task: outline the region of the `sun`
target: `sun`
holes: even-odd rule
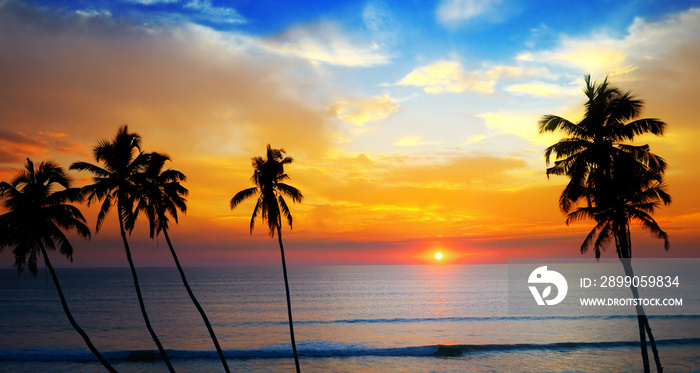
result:
[[[443,254],[439,252],[435,254],[435,259],[440,260],[443,258]]]

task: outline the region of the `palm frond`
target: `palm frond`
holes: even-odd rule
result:
[[[566,224],[568,225],[574,222],[580,221],[586,219],[595,219],[595,213],[597,209],[593,207],[580,207],[573,211],[568,214],[566,220]]]
[[[639,163],[640,168],[647,170],[652,173],[657,173],[660,178],[665,171],[667,166],[666,161],[661,157],[651,152],[648,145],[644,145],[638,146],[626,144],[618,144],[617,147],[622,153],[616,155],[622,157],[627,155],[635,161]]]
[[[250,187],[252,188],[245,189],[238,192],[230,201],[230,208],[233,209],[240,204],[240,203],[254,195],[258,192],[258,188],[256,187]]]
[[[603,226],[599,233],[594,246],[595,255],[596,259],[599,259],[601,255],[601,251],[605,249],[612,239],[612,235],[614,234],[614,230],[612,228],[613,223],[609,222],[605,222],[607,223]]]
[[[633,139],[635,136],[650,133],[657,136],[663,136],[667,125],[666,123],[656,118],[645,118],[630,122],[625,124],[621,126],[620,132],[628,139]]]
[[[263,199],[261,195],[256,202],[256,204],[253,210],[253,211],[250,222],[250,232],[252,235],[253,228],[254,230],[254,225],[255,219],[260,212],[263,208]]]
[[[292,228],[293,218],[284,198],[280,195],[279,194],[278,199],[278,200],[281,212],[283,214],[287,221],[290,227],[291,230]]]
[[[280,207],[275,193],[262,193],[263,203],[263,220],[267,222],[270,237],[274,237],[277,228],[281,226],[281,216]]]
[[[625,92],[627,93],[617,95],[611,99],[606,108],[609,112],[608,117],[608,123],[617,125],[628,121],[639,116],[643,107],[643,102],[635,97],[635,95],[630,92]]]
[[[111,173],[103,168],[96,165],[86,162],[79,161],[81,162],[73,162],[69,168],[70,170],[85,171],[93,173],[96,177],[108,177]]]
[[[593,145],[590,141],[576,138],[564,138],[555,144],[545,149],[545,159],[547,164],[549,164],[552,154],[555,155],[557,160],[568,158],[575,158],[575,156],[581,154],[581,152]]]
[[[658,224],[650,215],[640,210],[636,210],[632,212],[632,218],[640,223],[642,227],[646,229],[653,236],[660,239],[664,239],[664,248],[667,252],[670,248],[669,236]]]
[[[102,226],[104,220],[108,212],[110,211],[113,204],[112,196],[109,194],[104,197],[97,219],[95,233],[99,232]]]
[[[291,198],[295,203],[299,203],[303,200],[303,196],[301,192],[296,188],[287,184],[283,183],[277,183],[276,188],[280,193]]]
[[[604,227],[607,222],[602,221],[597,223],[595,227],[591,230],[584,240],[580,248],[580,250],[581,254],[585,254],[589,249],[593,243],[593,241],[595,238],[598,232]]]
[[[553,133],[558,131],[562,132],[566,136],[572,136],[583,139],[587,138],[588,134],[581,128],[567,119],[555,115],[549,114],[543,116],[538,123],[539,132],[540,134],[549,132]]]

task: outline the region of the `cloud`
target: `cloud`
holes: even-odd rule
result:
[[[480,236],[486,234],[514,236],[521,234],[521,226],[528,226],[537,233],[547,232],[556,223],[562,224],[556,201],[561,188],[557,185],[547,185],[542,171],[538,177],[542,184],[523,188],[522,172],[530,169],[524,160],[513,157],[499,157],[461,154],[447,159],[413,156],[375,158],[370,165],[362,165],[359,160],[336,160],[323,167],[317,164],[296,174],[294,179],[306,188],[307,195],[316,197],[316,205],[323,205],[324,214],[343,217],[343,219],[324,219],[325,231],[331,239],[360,239],[374,236],[373,242],[400,239],[420,238]],[[308,216],[299,216],[299,226],[308,226],[311,219],[315,224],[323,218],[312,213],[317,209],[311,209]]]
[[[517,60],[550,63],[573,67],[590,72],[595,75],[610,73],[614,75],[629,70],[630,66],[627,63],[628,53],[621,46],[619,41],[608,37],[600,36],[585,39],[566,37],[562,37],[558,48],[552,51],[545,51],[532,53],[528,52],[523,53],[517,56]]]
[[[407,86],[413,86],[424,87],[424,91],[430,94],[434,94],[446,92],[457,93],[462,92],[468,89],[481,92],[490,93],[494,91],[493,87],[495,80],[482,80],[482,74],[475,72],[469,72],[464,70],[459,62],[442,60],[427,66],[422,66],[415,69],[399,81],[396,85]]]
[[[132,3],[136,3],[144,5],[153,5],[167,3],[174,3],[179,1],[181,0],[124,0],[124,1]]]
[[[68,134],[73,141],[85,144],[110,136],[119,125],[126,123],[157,145],[192,151],[198,149],[206,154],[241,153],[261,149],[269,142],[292,149],[303,149],[313,154],[322,154],[331,135],[326,123],[325,102],[320,105],[299,98],[307,95],[306,87],[319,79],[312,71],[302,83],[290,77],[291,68],[300,74],[309,73],[308,64],[284,60],[280,56],[254,54],[236,35],[190,24],[181,26],[168,24],[146,29],[142,24],[119,21],[107,16],[92,17],[89,23],[79,17],[46,11],[11,1],[0,8],[0,43],[3,47],[3,67],[0,71],[0,124],[27,133],[60,131]]]
[[[35,158],[52,158],[52,154],[58,154],[75,156],[84,154],[86,149],[84,146],[64,140],[66,136],[66,133],[48,132],[25,133],[17,130],[9,131],[0,129],[0,146],[2,146],[2,150],[0,150],[0,163],[22,163],[26,157]]]
[[[352,36],[340,31],[337,26],[331,23],[327,22],[309,26],[298,26],[270,38],[260,40],[258,45],[267,50],[285,56],[291,56],[304,59],[314,63],[324,63],[338,66],[363,67],[387,64],[391,61],[389,56],[380,52],[380,47],[376,43],[357,36]]]
[[[469,186],[478,188],[489,185],[508,185],[515,180],[506,180],[508,173],[515,170],[521,169],[527,166],[523,160],[510,157],[504,157],[478,156],[472,155],[470,156],[460,156],[449,159],[445,163],[424,165],[408,165],[392,171],[391,176],[396,182],[409,183],[416,186],[428,186],[438,184],[446,186],[465,188]]]
[[[634,80],[635,71],[640,65],[648,63],[655,59],[663,59],[665,55],[682,45],[700,42],[700,8],[694,8],[685,12],[674,14],[663,19],[654,21],[649,21],[642,18],[636,18],[623,37],[615,37],[603,31],[597,31],[589,35],[581,36],[563,35],[553,49],[523,52],[517,56],[517,60],[534,63],[555,65],[575,70],[579,73],[590,73],[595,76],[602,76],[607,75],[618,80]]]
[[[407,137],[404,137],[395,142],[394,144],[398,146],[410,147],[415,146],[428,145],[432,145],[439,144],[439,142],[432,142],[422,141],[420,136],[411,136]]]
[[[400,106],[397,102],[388,95],[376,96],[370,98],[353,100],[342,100],[328,108],[342,121],[351,124],[361,126],[368,122],[384,119],[388,117],[399,110]]]
[[[525,76],[553,78],[557,76],[553,74],[545,67],[517,66],[498,65],[490,68],[484,72],[480,71],[484,76],[493,79],[506,79],[519,78]]]
[[[206,21],[220,23],[244,23],[247,21],[234,9],[229,7],[213,6],[211,0],[193,0],[184,5],[185,8],[194,10],[199,13],[199,16],[204,17]]]
[[[476,135],[475,136],[471,136],[464,142],[464,146],[465,145],[476,143],[484,140],[487,137],[484,135]]]
[[[444,25],[451,25],[485,15],[497,9],[501,2],[501,0],[443,0],[437,9],[436,16],[439,22]]]
[[[548,97],[559,96],[580,95],[581,92],[580,87],[563,86],[551,83],[537,82],[532,82],[530,83],[514,84],[505,88],[505,91],[519,95],[526,94],[530,95]]]
[[[443,60],[429,65],[416,68],[395,84],[403,86],[415,86],[424,87],[425,93],[434,94],[448,92],[457,93],[469,90],[487,93],[491,93],[495,91],[494,87],[498,80],[518,78],[523,76],[554,77],[545,67],[516,66],[498,65],[484,69],[469,71],[465,70],[459,62]]]
[[[486,127],[494,131],[493,135],[508,134],[522,138],[532,144],[543,145],[549,146],[557,141],[559,136],[551,134],[539,134],[538,123],[541,115],[531,115],[515,113],[485,113],[477,115],[485,121]]]

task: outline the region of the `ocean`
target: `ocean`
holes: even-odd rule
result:
[[[640,372],[641,367],[636,316],[628,315],[548,316],[510,316],[507,307],[508,265],[464,265],[376,266],[322,266],[289,268],[297,345],[303,372]],[[285,296],[281,267],[185,268],[190,284],[213,325],[233,372],[292,372],[294,366],[289,341]],[[52,282],[42,269],[36,279],[26,272],[19,279],[15,269],[1,269],[0,274],[0,372],[104,372],[67,321]],[[142,321],[128,268],[59,268],[57,272],[74,317],[117,370],[125,372],[167,372],[165,365],[156,358],[156,349]],[[138,268],[138,272],[151,321],[178,372],[218,372],[223,371],[204,324],[189,299],[174,268]],[[666,372],[700,372],[700,315],[654,315],[649,318]]]

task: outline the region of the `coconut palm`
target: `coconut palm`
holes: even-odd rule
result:
[[[179,171],[170,169],[163,170],[165,162],[170,160],[168,155],[156,153],[149,153],[149,159],[144,171],[135,175],[134,180],[138,189],[132,197],[138,199],[134,212],[126,222],[126,228],[132,230],[136,218],[141,211],[148,217],[150,237],[153,238],[162,232],[165,238],[180,275],[183,284],[191,300],[199,312],[208,330],[226,372],[230,372],[222,350],[212,327],[203,309],[191,289],[168,234],[169,222],[168,214],[178,223],[178,212],[186,212],[186,201],[185,197],[189,191],[179,183],[186,180],[186,176]]]
[[[141,137],[135,133],[129,133],[127,126],[122,126],[113,140],[100,140],[93,149],[93,154],[98,164],[103,163],[103,167],[85,162],[76,162],[71,165],[70,169],[92,172],[94,184],[88,185],[82,188],[82,192],[87,198],[88,206],[94,202],[102,202],[98,215],[95,233],[99,231],[106,216],[113,206],[117,205],[119,227],[139,304],[144,321],[149,332],[170,372],[175,371],[160,341],[152,327],[146,310],[126,234],[125,223],[132,211],[133,196],[136,191],[134,177],[145,169],[148,161],[148,154],[141,152],[140,147]]]
[[[633,278],[630,223],[635,222],[655,237],[664,240],[664,247],[667,251],[670,247],[669,236],[651,216],[660,204],[669,205],[672,199],[667,193],[662,174],[648,169],[640,169],[635,161],[629,157],[614,159],[612,168],[613,174],[610,190],[605,192],[610,195],[605,199],[611,203],[604,205],[592,205],[580,207],[568,214],[566,224],[588,218],[595,220],[596,224],[584,241],[581,247],[582,254],[592,247],[598,259],[608,243],[614,242],[626,275]],[[648,356],[645,337],[649,337],[658,373],[663,371],[655,341],[642,305],[636,307],[637,312],[642,355],[645,372],[649,371]],[[634,298],[639,298],[638,288],[630,286]]]
[[[282,217],[286,218],[291,230],[292,224],[292,215],[283,196],[291,198],[293,202],[302,202],[303,196],[299,190],[282,182],[290,178],[284,172],[284,165],[292,163],[293,159],[285,156],[285,151],[281,149],[272,149],[268,143],[266,157],[258,157],[252,158],[254,173],[251,179],[255,186],[238,192],[230,201],[231,210],[247,199],[257,195],[257,199],[250,222],[250,233],[252,234],[256,217],[260,214],[263,222],[267,224],[269,229],[269,234],[272,239],[277,231],[277,233],[281,256],[285,286],[290,336],[294,356],[296,371],[300,373],[300,366],[295,342],[290,295],[282,237]]]
[[[553,155],[556,159],[553,166],[547,169],[547,175],[566,175],[571,179],[560,196],[560,208],[567,213],[571,211],[579,200],[584,198],[591,203],[605,204],[604,198],[609,194],[584,193],[586,186],[601,192],[609,189],[611,163],[613,158],[628,155],[637,161],[639,167],[644,167],[661,173],[665,172],[666,164],[664,159],[650,152],[649,145],[634,146],[622,142],[634,140],[635,136],[649,133],[659,136],[663,135],[667,123],[654,118],[635,119],[640,115],[644,103],[629,92],[622,92],[617,88],[610,85],[606,78],[602,83],[597,84],[586,75],[584,92],[588,99],[584,116],[580,122],[575,123],[556,115],[545,115],[539,122],[540,133],[559,132],[567,136],[545,150],[545,156],[548,166]]]
[[[662,201],[666,205],[671,202],[663,184],[663,176],[666,166],[664,159],[652,153],[648,145],[637,146],[623,143],[632,140],[638,135],[649,133],[659,136],[663,134],[666,124],[658,119],[637,119],[643,107],[643,102],[629,92],[622,92],[608,83],[607,78],[600,84],[593,82],[588,74],[585,78],[586,86],[584,90],[588,100],[584,117],[580,122],[575,123],[555,115],[545,115],[539,123],[540,132],[560,132],[567,136],[545,150],[545,157],[548,165],[552,154],[556,157],[555,164],[547,169],[547,175],[565,175],[569,177],[569,182],[562,193],[559,202],[561,210],[568,214],[567,223],[586,218],[593,218],[597,224],[584,241],[580,251],[585,252],[593,245],[597,259],[608,243],[614,239],[619,257],[628,276],[633,274],[629,259],[632,255],[629,225],[630,221],[639,221],[644,228],[665,241],[665,250],[669,248],[668,236],[650,216]],[[649,335],[658,372],[662,369],[649,323],[640,306],[637,310],[643,364],[645,372],[649,372],[649,366],[645,334]],[[577,207],[580,201],[585,201],[586,207]],[[637,298],[637,288],[631,287],[633,294]]]
[[[25,169],[9,183],[5,182],[0,183],[0,196],[4,198],[3,206],[9,211],[0,216],[0,252],[6,247],[12,247],[15,258],[15,265],[21,275],[26,266],[36,278],[38,254],[42,256],[55,285],[64,311],[70,323],[83,339],[90,350],[109,372],[117,372],[95,347],[87,335],[74,319],[69,309],[57,276],[48,256],[46,249],[54,250],[58,248],[59,252],[72,262],[74,249],[62,230],[72,230],[84,238],[90,238],[90,232],[85,219],[79,209],[68,203],[81,201],[79,189],[71,188],[71,181],[58,164],[52,161],[42,162],[37,169],[31,160],[27,159]],[[61,186],[61,190],[54,189]]]
[[[638,168],[636,162],[630,157],[614,159],[610,187],[605,193],[609,195],[606,200],[611,202],[605,205],[595,204],[579,207],[569,213],[566,220],[567,224],[587,218],[593,219],[597,224],[585,239],[581,247],[581,252],[585,253],[589,248],[593,247],[596,258],[600,258],[601,250],[605,249],[607,243],[615,241],[617,252],[619,258],[627,259],[632,258],[630,228],[630,222],[636,222],[656,237],[664,240],[664,246],[667,251],[670,246],[668,234],[660,228],[651,215],[661,204],[668,205],[671,201],[671,196],[667,193],[662,174],[651,170]]]

